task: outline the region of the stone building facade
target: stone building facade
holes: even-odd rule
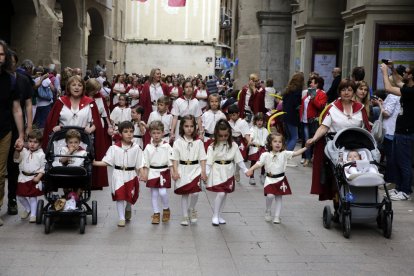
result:
[[[73,68],[78,67],[83,70],[92,69],[98,59],[107,65],[109,74],[124,71],[125,41],[123,37],[122,19],[125,8],[125,1],[98,0],[4,0],[0,13],[0,38],[5,40],[17,53],[20,59],[30,59],[37,65],[56,64],[57,69],[68,66]]]

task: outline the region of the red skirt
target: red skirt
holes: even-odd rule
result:
[[[257,161],[259,160],[262,153],[266,152],[266,149],[263,147],[259,147],[258,151],[255,153],[248,156],[248,160],[251,161]]]
[[[280,195],[288,195],[292,194],[290,187],[290,186],[286,177],[285,177],[280,181],[275,183],[269,184],[264,187],[264,195],[266,196],[267,194]]]
[[[28,197],[35,197],[43,195],[44,193],[36,187],[36,184],[38,183],[34,183],[31,179],[30,181],[24,182],[19,182],[17,185],[16,194],[17,196]]]
[[[132,204],[135,204],[139,196],[139,182],[137,177],[135,177],[135,178],[125,183],[120,188],[115,191],[115,194],[112,194],[112,197],[113,201],[125,200],[126,201]]]
[[[213,192],[219,192],[232,193],[235,189],[235,180],[234,176],[233,176],[229,178],[229,179],[222,183],[215,185],[211,187],[207,187],[206,189]]]
[[[174,193],[176,194],[183,195],[195,193],[200,192],[201,190],[199,185],[200,179],[201,176],[198,176],[195,178],[189,183],[180,187],[180,188],[175,189]]]
[[[163,178],[163,185],[161,185],[161,177],[153,178],[154,179],[149,179],[146,184],[146,187],[151,188],[171,188],[171,180],[170,169],[167,169],[167,170],[160,172],[160,174]]]

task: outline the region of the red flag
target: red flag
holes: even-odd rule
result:
[[[186,0],[168,0],[168,5],[172,7],[184,7],[186,4]]]

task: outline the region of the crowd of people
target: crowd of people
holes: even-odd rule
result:
[[[412,68],[394,67],[392,61],[381,65],[385,90],[372,92],[364,79],[365,73],[362,67],[353,68],[352,79],[342,79],[340,68],[333,68],[334,81],[327,93],[324,89],[324,79],[313,71],[306,80],[302,72],[295,73],[281,92],[274,90],[272,79],[261,80],[257,74],[250,74],[248,83],[239,91],[234,90],[231,79],[197,75],[187,77],[181,74],[164,75],[159,68],[152,69],[149,75],[135,74],[121,74],[107,79],[105,67],[98,61],[93,70],[84,75],[79,68],[64,68],[59,75],[54,65],[36,68],[30,60],[25,60],[19,65],[17,55],[0,41],[0,75],[2,115],[0,135],[0,207],[3,203],[6,171],[8,180],[8,215],[18,214],[16,197],[22,205],[21,217],[35,223],[35,207],[38,196],[42,194],[42,177],[45,173],[44,152],[51,134],[65,127],[79,127],[86,133],[94,136],[95,161],[92,176],[92,189],[100,189],[109,186],[119,217],[118,226],[124,227],[131,218],[131,206],[138,201],[140,180],[151,190],[152,214],[151,223],[169,222],[170,214],[168,189],[173,188],[175,194],[181,195],[183,226],[198,222],[196,206],[199,192],[205,189],[216,193],[212,222],[214,226],[227,223],[222,215],[227,195],[233,192],[240,181],[240,170],[248,177],[250,185],[256,185],[255,170],[261,168],[258,178],[263,187],[266,199],[265,220],[281,223],[282,196],[292,194],[285,172],[287,166],[299,166],[291,159],[301,154],[303,167],[313,166],[311,193],[318,194],[320,200],[335,200],[336,189],[329,171],[325,168],[323,151],[326,135],[350,127],[360,127],[369,130],[381,113],[385,132],[382,144],[387,168],[385,178],[388,183],[394,183],[395,187],[389,191],[393,200],[408,200],[412,192],[412,145],[414,138],[414,124],[412,120],[414,83]],[[62,149],[66,155],[78,156],[85,154],[80,145],[78,130],[69,130]],[[82,166],[70,158],[55,160],[58,166]],[[277,117],[277,129],[269,120],[276,112],[284,115]],[[295,151],[298,141],[302,141],[302,147]],[[251,162],[250,170],[245,166],[247,161]]]

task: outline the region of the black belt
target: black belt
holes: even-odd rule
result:
[[[163,137],[169,137],[170,135],[170,133],[167,133],[166,135],[165,133]]]
[[[30,173],[22,171],[22,174],[26,176],[34,176],[38,174],[39,173]]]
[[[190,161],[191,160],[186,161],[180,160],[179,163],[183,165],[194,165],[199,163],[199,162],[198,160]]]
[[[252,144],[249,146],[260,148],[261,147],[265,147],[260,145],[259,146],[254,144],[253,144]]]
[[[284,174],[286,173],[274,174],[276,175],[268,173],[266,175],[271,178],[278,178],[286,175]]]
[[[143,138],[143,135],[133,135],[134,138]]]
[[[226,165],[232,163],[232,161],[230,160],[216,160],[215,163],[222,165]]]
[[[205,131],[204,136],[209,138],[213,136],[214,135],[206,132]]]
[[[161,169],[168,168],[168,166],[167,165],[157,166],[150,165],[150,168],[153,169]]]
[[[118,170],[128,171],[132,171],[136,169],[135,167],[131,167],[119,166],[115,165],[114,168]]]

